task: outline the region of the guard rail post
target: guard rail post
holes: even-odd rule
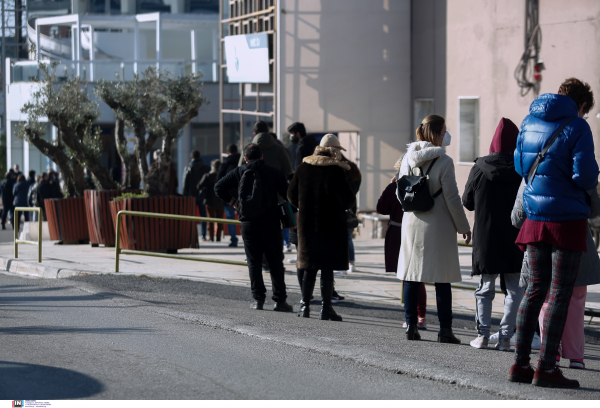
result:
[[[38,246],[38,263],[41,263],[42,255],[42,225],[43,221],[41,216],[42,214],[40,207],[14,207],[14,221],[15,225],[14,234],[14,258],[18,260],[18,244],[21,243],[21,244],[36,245]],[[18,229],[19,219],[19,212],[38,212],[38,242],[23,240],[18,239],[19,227]]]

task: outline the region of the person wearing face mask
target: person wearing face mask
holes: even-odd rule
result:
[[[510,340],[515,331],[518,308],[525,290],[519,287],[520,272],[523,260],[523,254],[515,243],[519,230],[512,225],[511,213],[522,178],[515,170],[513,153],[515,149],[519,129],[510,119],[502,118],[498,125],[490,146],[489,155],[475,159],[475,164],[471,169],[462,198],[463,206],[470,211],[475,211],[475,221],[473,229],[472,276],[480,276],[480,284],[475,292],[476,306],[476,325],[479,336],[469,343],[473,348],[486,349],[490,340],[492,304],[495,294],[495,280],[500,275],[501,288],[505,295],[504,308],[504,315],[500,324],[499,340],[495,348],[504,351],[510,351]]]
[[[462,234],[468,243],[471,238],[470,226],[461,203],[456,180],[453,161],[442,146],[446,137],[446,144],[451,140],[446,131],[445,119],[438,115],[430,115],[425,118],[416,130],[418,142],[409,143],[407,153],[397,162],[395,167],[398,171],[397,178],[411,174],[428,174],[428,187],[435,204],[428,212],[405,212],[402,219],[401,245],[397,271],[397,278],[404,281],[404,306],[407,325],[406,340],[420,340],[417,309],[421,282],[435,282],[436,299],[440,329],[437,342],[459,344],[460,340],[453,335],[452,328],[452,300],[451,283],[462,281],[458,254],[457,233]]]

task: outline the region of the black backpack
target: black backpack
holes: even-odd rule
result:
[[[434,199],[442,193],[442,187],[432,196],[429,190],[427,181],[429,172],[437,160],[437,157],[430,165],[425,175],[419,166],[420,176],[413,175],[413,169],[410,167],[409,175],[405,175],[397,179],[397,196],[402,205],[404,212],[425,212],[430,210],[434,204]]]
[[[260,175],[256,170],[248,169],[243,172],[238,188],[238,211],[241,216],[247,219],[258,218],[265,215],[265,207],[263,203],[263,184]]]

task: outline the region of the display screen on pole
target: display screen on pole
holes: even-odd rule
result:
[[[228,80],[231,83],[270,83],[270,77],[268,43],[268,37],[266,33],[261,33],[257,34],[251,34],[231,36],[224,37]]]

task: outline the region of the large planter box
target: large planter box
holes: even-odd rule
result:
[[[124,249],[147,251],[153,251],[166,250],[172,252],[178,249],[196,248],[198,244],[198,238],[196,224],[191,221],[168,220],[164,219],[135,216],[123,216],[121,223],[121,236],[120,247]],[[116,217],[118,212],[124,210],[195,216],[195,197],[179,197],[171,196],[169,197],[135,198],[128,198],[123,200],[110,202],[111,213],[116,226]]]
[[[139,190],[108,190],[104,191],[90,190],[84,190],[84,196],[87,222],[90,242],[93,246],[104,245],[112,248],[115,244],[115,223],[110,208],[110,201],[114,198],[127,192],[139,193]]]
[[[51,240],[61,241],[65,244],[74,244],[85,243],[89,241],[89,237],[84,198],[78,197],[76,198],[50,199],[45,199],[44,202],[48,223],[48,227]]]

